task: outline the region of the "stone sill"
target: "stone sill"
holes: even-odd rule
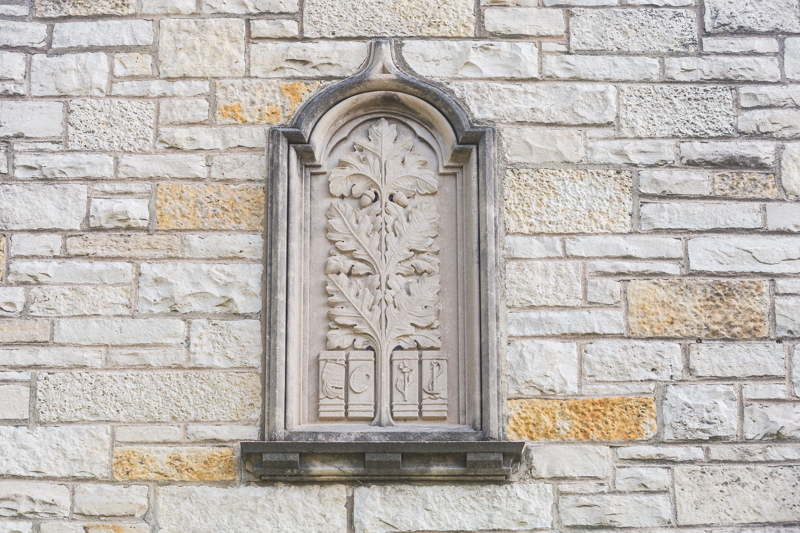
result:
[[[384,442],[312,442],[290,441],[248,441],[240,444],[247,471],[257,479],[273,481],[373,481],[403,480],[412,481],[505,481],[511,476],[520,462],[525,442],[478,441]]]

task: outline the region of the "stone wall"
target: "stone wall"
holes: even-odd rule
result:
[[[797,0],[243,0],[10,0],[0,8],[0,533],[357,532],[579,530],[585,528],[723,528],[727,531],[797,531],[800,516],[800,262],[800,18]],[[236,442],[260,437],[262,413],[263,236],[266,128],[289,120],[296,108],[321,88],[358,70],[373,36],[399,36],[409,68],[446,85],[466,105],[478,123],[496,125],[501,133],[505,239],[503,330],[509,438],[529,440],[527,458],[515,483],[501,485],[257,485],[244,482]]]

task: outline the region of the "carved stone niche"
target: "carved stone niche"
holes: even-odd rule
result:
[[[448,93],[399,69],[390,40],[373,41],[367,63],[356,76],[328,88],[305,105],[288,127],[271,128],[268,215],[267,291],[269,303],[267,322],[268,362],[265,441],[241,444],[249,473],[265,479],[412,478],[459,479],[506,479],[521,456],[523,443],[501,442],[497,359],[496,258],[494,131],[471,126],[467,113]]]

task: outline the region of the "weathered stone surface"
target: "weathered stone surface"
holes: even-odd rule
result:
[[[587,281],[587,293],[586,298],[589,303],[604,304],[611,305],[619,303],[621,299],[621,284],[619,281],[606,279],[592,279]]]
[[[705,166],[726,166],[764,168],[769,168],[773,166],[775,159],[775,144],[763,142],[694,142],[680,144],[681,162],[686,165]]]
[[[203,0],[202,9],[203,13],[234,13],[238,14],[257,13],[265,13],[294,12],[298,10],[298,0]]]
[[[504,127],[501,131],[505,146],[506,159],[510,163],[528,163],[537,164],[554,162],[559,163],[565,162],[576,163],[581,161],[585,154],[580,132],[572,130],[554,130],[550,128],[510,127]]]
[[[745,236],[715,236],[713,237],[701,237],[689,240],[688,248],[690,269],[694,271],[725,272],[800,273],[800,240],[795,237]]]
[[[630,229],[631,197],[631,175],[627,172],[598,170],[545,170],[511,169],[506,173],[505,186],[505,218],[507,231],[514,233],[624,232]]]
[[[95,421],[102,420],[132,422],[225,421],[252,420],[258,417],[261,401],[260,391],[261,387],[259,374],[194,372],[162,372],[156,373],[134,372],[92,373],[72,372],[39,375],[37,409],[41,420],[50,422],[61,421]],[[103,402],[95,401],[99,396],[104,398]]]
[[[742,87],[739,92],[739,100],[742,108],[770,107],[800,107],[800,88],[796,85],[786,85],[782,86],[756,86]]]
[[[681,345],[674,343],[649,343],[630,341],[596,341],[586,345],[584,363],[585,375],[588,380],[597,381],[629,381],[652,380],[666,381],[680,379],[682,371]]]
[[[532,399],[524,400],[509,400],[510,419],[508,428],[509,436],[512,440],[530,440],[534,441],[549,440],[647,440],[656,434],[656,411],[655,402],[652,397],[634,398],[630,397],[559,400]]]
[[[45,46],[47,37],[47,25],[37,23],[6,21],[0,22],[0,46],[7,47],[27,47],[42,48]]]
[[[130,307],[131,291],[129,287],[66,287],[53,286],[49,287],[33,287],[30,292],[30,304],[29,313],[33,316],[63,316],[86,315],[113,315],[130,314]]]
[[[207,481],[228,481],[236,479],[236,458],[233,447],[139,447],[135,448],[117,447],[114,451],[114,478],[118,480],[148,480]]]
[[[737,399],[733,385],[669,385],[667,390],[663,408],[665,427],[664,437],[668,440],[698,440],[721,439],[729,440],[735,438],[737,427]]]
[[[219,127],[215,128],[201,127],[177,128],[160,128],[156,146],[161,149],[200,150],[224,150],[232,148],[262,148],[266,146],[266,132],[264,128],[256,126],[246,127]]]
[[[160,124],[195,124],[209,121],[209,104],[207,100],[199,98],[183,100],[173,100],[163,101],[160,105],[160,109],[159,120]]]
[[[628,9],[615,9],[593,10],[575,9],[570,21],[571,51],[652,52],[665,52],[669,51],[688,52],[696,50],[697,46],[695,13],[688,10]]]
[[[777,53],[779,49],[777,40],[773,38],[761,37],[703,37],[703,51],[710,53],[745,53],[766,54]]]
[[[17,316],[22,313],[25,302],[25,294],[23,288],[11,287],[0,287],[0,316]]]
[[[120,235],[114,234],[87,234],[78,236],[71,236],[66,239],[67,253],[74,256],[107,257],[113,258],[124,257],[134,257],[143,259],[173,257],[179,254],[180,236],[160,234],[153,235],[143,234]]]
[[[157,220],[159,229],[203,229],[262,230],[265,192],[263,186],[243,185],[162,184],[158,186],[157,199]]]
[[[668,495],[630,495],[622,494],[606,495],[599,494],[595,495],[565,496],[560,500],[559,511],[562,523],[566,526],[647,527],[665,526],[669,524],[671,517],[671,507]]]
[[[62,113],[64,104],[60,102],[44,102],[0,101],[0,135],[5,136],[19,135],[29,137],[53,137],[61,135],[62,127]],[[2,26],[0,26],[0,36],[2,33]]]
[[[70,102],[68,129],[69,149],[108,151],[144,151],[152,149],[155,123],[155,104],[146,101],[104,100],[78,100]]]
[[[343,77],[353,74],[364,61],[367,54],[367,44],[358,42],[328,42],[311,43],[265,43],[253,44],[251,48],[251,72],[254,77]]]
[[[134,13],[135,7],[135,0],[35,0],[36,15],[40,17],[87,16],[96,15],[129,15]]]
[[[243,179],[258,180],[263,179],[266,175],[266,157],[260,155],[240,154],[232,154],[228,155],[214,156],[211,172],[211,177],[217,179]]]
[[[190,324],[190,342],[189,357],[191,366],[230,367],[260,367],[262,349],[261,344],[261,322],[257,320],[223,321],[203,320],[193,320]]]
[[[320,82],[286,82],[282,81],[237,80],[216,82],[216,119],[218,124],[256,124],[267,123],[272,124],[287,123],[299,106],[320,89]],[[297,60],[299,65],[306,65],[303,61]]]
[[[800,404],[796,403],[762,404],[745,405],[744,416],[744,435],[746,439],[756,440],[767,439],[795,439],[800,438]]]
[[[196,8],[196,0],[142,0],[142,12],[146,14],[189,14],[194,12]]]
[[[652,446],[632,446],[617,449],[617,458],[625,460],[635,460],[680,462],[704,460],[703,448],[698,447]]]
[[[284,19],[276,20],[254,20],[250,22],[251,37],[256,38],[282,38],[297,37],[299,34],[299,25],[297,21]]]
[[[146,523],[128,523],[126,524],[91,524],[87,525],[82,528],[85,533],[148,533],[150,530],[150,526]]]
[[[513,396],[520,395],[565,394],[578,394],[578,356],[576,343],[538,342],[524,340],[512,342],[509,346],[507,357],[509,394]]]
[[[588,142],[587,147],[588,161],[597,164],[630,165],[664,165],[674,162],[674,147],[672,141],[632,141],[626,140],[620,141],[615,140],[611,141],[602,141]]]
[[[511,336],[570,335],[603,334],[622,334],[624,329],[621,312],[617,310],[593,309],[579,309],[581,310],[549,311],[536,311],[509,313],[508,318],[508,331]]]
[[[15,521],[13,522],[4,522],[0,523],[0,533],[32,533],[32,522],[21,522]],[[18,7],[16,6],[9,6],[12,7]],[[20,7],[26,7],[25,5]]]
[[[134,199],[126,198],[124,199],[95,199],[91,200],[89,223],[90,227],[111,228],[146,228],[149,224],[149,199]]]
[[[682,258],[682,244],[680,240],[671,238],[640,236],[588,236],[569,239],[566,242],[566,251],[567,255],[579,257],[618,257],[644,259],[663,258]]]
[[[112,94],[118,96],[139,96],[156,97],[163,96],[186,97],[202,95],[209,93],[209,83],[206,81],[183,81],[150,80],[146,81],[135,81],[119,82],[114,84],[112,90]]]
[[[107,478],[109,462],[108,456],[111,443],[110,430],[103,426],[75,426],[71,427],[40,427],[31,430],[25,427],[0,427],[0,474],[9,476],[103,478]],[[17,484],[22,485],[20,481],[11,481],[11,485]]]
[[[27,386],[10,384],[12,385],[0,385],[0,419],[13,420],[21,420],[30,418],[29,417],[30,388]]]
[[[145,46],[153,43],[154,35],[152,22],[143,20],[125,20],[123,21],[106,21],[59,23],[54,26],[52,48],[127,46]]]
[[[26,343],[35,342],[48,342],[50,335],[50,323],[42,320],[8,319],[0,321],[0,343],[15,343],[22,342]]]
[[[712,174],[711,179],[711,185],[714,196],[725,196],[737,198],[777,198],[777,190],[774,174],[757,173],[747,172],[721,172]]]
[[[786,385],[782,383],[757,383],[753,384],[747,384],[742,387],[742,395],[745,400],[758,399],[756,400],[773,399],[783,399],[787,398],[788,394]]]
[[[235,19],[165,19],[160,22],[159,47],[160,69],[162,77],[180,77],[184,76],[201,77],[241,76],[245,75],[245,25],[243,20]]]
[[[496,9],[485,9],[484,14],[484,26],[487,32],[502,35],[539,36],[562,36],[566,30],[563,11],[556,9],[532,9],[524,8]]]
[[[776,280],[776,294],[800,294],[800,280],[795,280],[788,279],[784,280]]]
[[[65,485],[48,484],[17,481],[2,481],[0,485],[0,516],[7,517],[20,517],[41,518],[68,517],[70,506],[70,489]]]
[[[39,367],[92,367],[99,368],[102,363],[102,352],[98,350],[81,348],[61,347],[28,347],[22,348],[0,349],[0,365],[4,367],[26,367],[30,366]]]
[[[294,533],[298,531],[321,533],[340,533],[347,530],[346,489],[344,485],[327,485],[250,486],[230,488],[187,486],[167,486],[156,489],[159,505],[159,524],[161,533],[181,533],[189,530],[198,533],[216,533],[222,531],[246,531],[256,524],[275,533]],[[314,502],[315,513],[308,512],[309,502]],[[221,506],[234,512],[219,512]]]
[[[766,110],[758,110],[748,111],[741,114],[739,120],[739,131],[747,134],[756,135],[767,135],[780,138],[795,138],[800,136],[800,111],[783,109],[770,109]]]
[[[551,306],[580,306],[582,297],[581,280],[581,267],[579,263],[514,261],[506,264],[506,288],[507,306],[512,307]]]
[[[377,0],[309,0],[304,7],[304,32],[306,37],[319,38],[354,36],[444,36],[448,37],[473,36],[475,28],[475,23],[473,2],[466,0],[446,0],[431,2],[409,4],[405,3],[388,3]]]
[[[17,154],[14,161],[14,176],[22,179],[41,178],[48,179],[105,178],[111,178],[114,174],[114,162],[113,157],[102,154]]]
[[[760,444],[746,444],[744,445],[712,446],[708,448],[709,455],[709,459],[717,461],[749,461],[747,462],[768,461],[770,462],[791,460],[795,461],[800,459],[800,447],[794,444],[787,445],[777,444],[762,445]]]
[[[185,235],[184,240],[184,253],[186,257],[197,258],[226,258],[249,259],[261,259],[263,255],[263,249],[264,239],[259,235],[234,234],[224,235]]]
[[[642,230],[647,231],[662,229],[673,229],[704,230],[726,228],[738,228],[757,229],[761,228],[761,206],[757,204],[711,204],[674,202],[672,203],[652,203],[644,204],[640,207],[641,225]]]
[[[75,488],[74,505],[74,513],[90,516],[131,516],[140,517],[144,515],[148,508],[148,487],[140,485],[126,486],[104,485],[79,485]]]
[[[787,38],[784,42],[784,67],[787,78],[793,80],[800,80],[800,38]]]
[[[558,257],[562,257],[562,247],[560,239],[553,237],[506,236],[505,241],[505,258],[511,258],[530,259],[537,258]]]
[[[186,437],[189,442],[204,441],[227,442],[233,441],[252,440],[258,440],[260,432],[259,428],[255,426],[225,425],[188,425],[186,432]]]
[[[113,284],[130,282],[133,276],[133,270],[130,264],[124,263],[71,261],[17,261],[12,264],[9,279],[16,283],[61,283],[84,284]]]
[[[49,521],[40,523],[40,533],[85,533],[84,527],[80,524],[72,522],[55,522]]]
[[[608,124],[616,118],[616,89],[608,85],[576,83],[569,84],[557,83],[544,83],[532,85],[480,82],[453,82],[449,86],[455,93],[469,108],[474,118],[504,122],[527,122],[576,125],[583,124]]]
[[[118,368],[123,367],[130,367],[134,368],[143,367],[169,367],[171,368],[183,366],[185,350],[182,345],[153,348],[131,347],[125,348],[111,348],[109,351],[108,362],[110,366]]]
[[[610,468],[609,455],[609,448],[602,446],[582,446],[578,447],[570,446],[537,446],[528,449],[531,467],[531,475],[535,478],[578,478],[582,477],[597,478],[608,478]]]
[[[54,332],[54,340],[58,343],[69,343],[85,345],[166,344],[174,344],[183,343],[186,336],[185,323],[176,319],[118,319],[104,318],[102,319],[71,319],[57,320]]]
[[[796,204],[767,204],[767,229],[775,231],[783,231],[800,232],[800,205]]]
[[[783,336],[800,337],[800,298],[796,297],[778,297],[775,302],[775,309],[777,332],[778,336]]]
[[[758,281],[694,280],[654,280],[650,281],[631,281],[628,285],[629,322],[631,334],[636,337],[682,337],[735,338],[766,337],[768,333],[768,288],[766,283]]]
[[[692,345],[689,349],[690,359],[690,370],[693,375],[704,377],[739,377],[780,376],[785,373],[784,354],[783,346],[776,344],[733,344],[705,343]]]
[[[545,484],[526,482],[501,485],[460,485],[423,486],[405,485],[360,487],[355,489],[354,522],[356,533],[368,533],[432,531],[451,529],[473,531],[482,530],[525,531],[552,526],[553,487]],[[408,512],[412,508],[416,512]]]
[[[704,23],[706,31],[713,33],[718,32],[800,32],[800,7],[791,0],[709,0],[706,7]]]
[[[6,52],[0,52],[0,78],[5,79],[20,80],[24,80],[25,76],[26,66],[25,55],[16,53]]]
[[[115,77],[144,76],[148,76],[152,75],[152,56],[147,54],[133,53],[120,53],[114,55],[113,66],[113,72]]]
[[[50,56],[40,54],[32,56],[31,71],[31,95],[38,96],[81,95],[101,96],[105,95],[109,72],[109,65],[106,55],[101,53],[84,53]]]
[[[640,81],[657,80],[660,76],[659,60],[652,58],[609,56],[553,55],[543,56],[543,76],[562,79],[605,80]]]
[[[792,522],[800,519],[800,468],[793,466],[749,466],[728,465],[722,466],[680,467],[675,469],[675,491],[678,525],[710,524],[738,524],[764,522]]]
[[[408,41],[403,48],[403,55],[411,68],[420,75],[436,77],[479,78],[501,77],[522,78],[538,78],[538,53],[534,43],[504,43],[484,41]]]
[[[782,182],[787,195],[791,199],[800,198],[800,144],[786,144],[782,158]]]
[[[120,160],[118,171],[120,177],[125,178],[206,178],[207,172],[205,157],[194,155],[174,155],[133,155],[123,156]]]
[[[664,86],[633,86],[620,88],[620,125],[622,134],[629,137],[709,137],[733,134],[734,130],[733,98],[731,89],[722,87]]]
[[[734,57],[718,57],[690,58],[666,58],[666,74],[667,80],[686,81],[696,82],[701,81],[724,80],[745,81],[761,81],[774,82],[780,80],[781,75],[777,58]]]
[[[239,313],[252,313],[261,310],[261,280],[262,266],[248,264],[162,263],[141,264],[139,283],[139,311],[146,313],[173,312]]]
[[[644,275],[652,276],[657,275],[678,275],[681,273],[680,266],[674,263],[668,262],[651,262],[609,261],[593,261],[587,264],[586,271],[587,276],[595,276],[612,275],[616,276],[637,277]]]
[[[115,431],[115,438],[117,442],[148,442],[152,443],[177,442],[181,440],[182,430],[180,426],[158,426],[149,425],[145,426],[118,426]]]

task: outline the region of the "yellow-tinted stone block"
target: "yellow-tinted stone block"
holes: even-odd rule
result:
[[[654,436],[657,432],[656,421],[656,409],[654,397],[615,397],[609,398],[557,400],[537,399],[510,400],[509,438],[515,440],[547,441],[562,440],[597,440],[620,441],[645,440]]]
[[[257,124],[264,123],[275,124],[288,122],[300,104],[314,94],[320,86],[320,82],[292,82],[260,80],[237,80],[216,82],[216,96],[217,104],[216,119],[218,124]]]
[[[123,447],[114,450],[114,478],[118,480],[168,480],[191,481],[223,481],[236,479],[234,449],[229,447]]]
[[[157,190],[157,221],[159,229],[197,229],[220,230],[261,230],[265,213],[265,192],[263,186],[251,185],[229,185],[215,184],[211,185],[191,184],[160,184]]]
[[[769,301],[767,281],[691,280],[648,280],[644,281],[631,281],[628,286],[629,321],[631,334],[637,337],[690,337],[713,338],[754,338],[767,336],[769,331],[768,319]]]
[[[149,533],[149,525],[145,523],[140,523],[138,524],[89,524],[82,527],[85,533]]]
[[[712,186],[714,195],[741,198],[777,198],[777,190],[775,178],[774,174],[769,174],[746,172],[721,172],[712,175]]]

